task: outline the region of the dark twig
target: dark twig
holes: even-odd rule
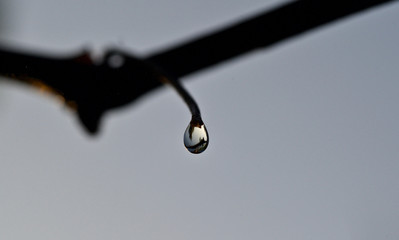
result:
[[[391,0],[363,0],[333,1],[303,0],[287,4],[272,10],[267,10],[259,15],[252,18],[237,23],[227,28],[218,30],[211,34],[197,38],[167,49],[162,52],[156,53],[148,57],[148,60],[164,68],[170,74],[178,78],[182,77],[194,72],[214,65],[249,52],[256,49],[267,47],[299,34],[313,29],[322,25],[366,9],[387,2]]]
[[[388,0],[369,0],[329,1],[306,0],[294,2],[264,13],[256,17],[241,22],[229,27],[155,54],[144,59],[139,59],[134,56],[118,50],[109,50],[105,56],[104,61],[100,64],[94,64],[87,52],[70,58],[52,58],[19,53],[4,49],[0,51],[0,74],[15,79],[38,86],[43,86],[61,95],[70,106],[75,106],[81,121],[88,131],[92,133],[97,132],[101,116],[108,110],[125,105],[134,101],[141,96],[161,85],[161,80],[165,78],[176,79],[246,53],[259,48],[264,48],[322,25],[363,10],[390,1]]]

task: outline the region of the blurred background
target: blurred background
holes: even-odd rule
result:
[[[94,138],[87,136],[80,126],[74,113],[52,97],[29,87],[1,79],[0,87],[0,239],[19,240],[192,239],[399,239],[399,110],[397,106],[399,99],[399,3],[395,1],[317,29],[264,50],[255,52],[185,78],[184,83],[198,102],[210,135],[210,145],[202,155],[192,155],[183,147],[183,133],[190,119],[189,111],[173,89],[165,87],[120,110],[110,112],[105,117],[100,135]],[[74,53],[86,48],[98,53],[110,46],[116,46],[139,55],[147,54],[285,2],[259,0],[235,1],[217,0],[190,1],[98,0],[0,0],[0,45],[30,52],[65,54]]]

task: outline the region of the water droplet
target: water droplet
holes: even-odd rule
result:
[[[184,133],[184,144],[188,151],[189,151],[194,154],[198,154],[201,153],[206,150],[207,147],[209,142],[209,138],[208,133],[204,124],[191,121]]]

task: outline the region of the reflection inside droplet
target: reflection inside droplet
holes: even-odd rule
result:
[[[209,137],[206,129],[204,124],[200,123],[190,122],[190,123],[184,133],[184,144],[188,151],[195,154],[201,153],[206,150],[207,147],[209,142]]]

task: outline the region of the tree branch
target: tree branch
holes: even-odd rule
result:
[[[148,57],[148,60],[160,66],[171,75],[179,78],[230,59],[260,48],[269,47],[276,43],[334,21],[374,6],[391,1],[389,0],[365,0],[331,1],[303,0],[290,3],[272,10],[264,12],[252,18],[237,23],[230,27],[224,29],[220,29],[211,34],[204,36],[198,38],[165,50]]]
[[[97,132],[100,120],[104,112],[127,104],[161,85],[161,79],[168,77],[175,79],[186,76],[192,73],[260,48],[264,48],[333,21],[366,9],[389,1],[390,0],[332,1],[303,0],[290,3],[241,22],[229,27],[154,54],[144,59],[139,59],[134,56],[119,50],[109,50],[101,64],[94,64],[87,52],[73,57],[63,59],[31,55],[7,50],[0,50],[0,74],[15,79],[34,85],[45,86],[64,97],[67,102],[76,107],[79,116],[82,123],[91,134]]]

